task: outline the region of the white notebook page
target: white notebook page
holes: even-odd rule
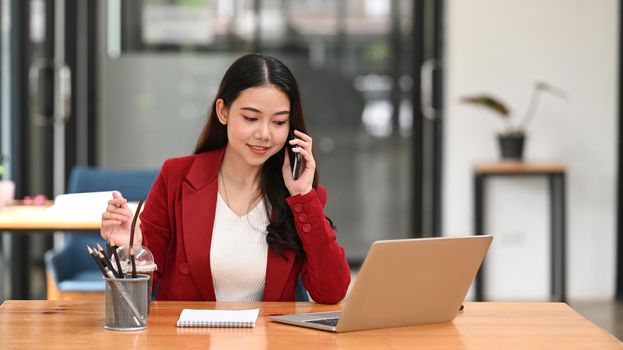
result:
[[[254,327],[259,314],[259,309],[237,310],[216,310],[194,309],[183,309],[177,322],[177,327]]]

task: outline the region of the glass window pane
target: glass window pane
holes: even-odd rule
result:
[[[372,241],[382,239],[410,237],[411,146],[412,103],[411,98],[411,51],[412,4],[405,0],[261,0],[258,8],[253,0],[219,1],[191,1],[187,8],[209,12],[208,26],[212,29],[209,43],[148,44],[141,42],[133,49],[145,51],[145,55],[122,57],[117,60],[105,60],[106,81],[102,90],[106,96],[103,103],[101,159],[109,166],[122,166],[139,160],[153,164],[167,157],[190,152],[219,81],[228,65],[237,57],[256,48],[281,59],[291,68],[297,78],[320,172],[320,181],[329,191],[329,200],[326,213],[338,226],[338,236],[352,262],[363,259]],[[136,146],[132,141],[132,135],[148,132],[151,138]],[[127,140],[108,140],[112,134],[124,134]],[[170,5],[188,6],[185,1],[166,1]],[[114,125],[124,119],[125,130],[117,130]],[[141,5],[166,3],[158,1],[141,1]],[[124,0],[124,10],[131,9],[130,1]]]

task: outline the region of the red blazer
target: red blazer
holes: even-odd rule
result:
[[[157,293],[157,300],[216,300],[210,268],[210,251],[218,188],[218,174],[224,151],[220,150],[166,160],[145,202],[145,208],[141,214],[141,228],[143,235],[143,244],[151,250],[158,268],[154,276],[154,287],[160,283]],[[337,243],[335,235],[324,215],[323,208],[326,201],[326,191],[320,186],[308,194],[285,198],[293,212],[296,229],[306,253],[305,258],[296,258],[292,250],[285,250],[285,259],[268,248],[264,301],[295,301],[296,280],[300,273],[304,285],[314,301],[321,303],[336,303],[343,300],[350,282],[350,273],[343,248]]]

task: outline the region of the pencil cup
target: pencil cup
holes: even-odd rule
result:
[[[150,276],[139,274],[137,278],[127,278],[123,279],[115,278],[105,278],[105,328],[110,330],[127,331],[133,331],[147,329],[148,299],[148,287],[150,283]]]
[[[153,282],[153,274],[157,269],[157,265],[155,264],[153,255],[150,250],[143,246],[137,245],[139,246],[134,246],[135,254],[135,264],[134,264],[136,272],[140,274],[149,275]],[[126,246],[117,247],[117,253],[121,263],[121,268],[126,276],[130,276],[133,269],[129,252],[129,248]],[[148,313],[152,295],[152,284],[150,281],[148,289],[149,296]]]

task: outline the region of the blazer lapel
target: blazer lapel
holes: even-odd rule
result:
[[[295,260],[295,255],[293,251],[289,250],[284,250],[285,258],[275,253],[272,249],[268,248],[267,268],[264,295],[264,301],[279,301],[292,270]]]
[[[191,167],[182,186],[182,226],[185,252],[190,273],[204,300],[216,300],[210,266],[210,251],[218,188],[218,172],[225,149],[212,152],[201,153]]]

